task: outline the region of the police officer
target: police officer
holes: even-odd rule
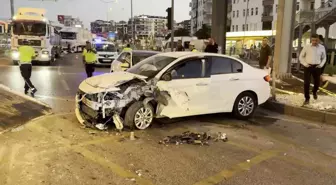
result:
[[[30,94],[34,97],[35,94],[37,90],[34,86],[30,80],[32,69],[32,61],[35,57],[35,51],[33,47],[29,46],[29,42],[27,40],[23,40],[23,45],[19,47],[20,61],[19,63],[20,67],[21,74],[25,82],[24,89],[24,93],[27,95],[30,89]]]
[[[123,53],[125,51],[132,51],[132,47],[131,49],[130,44],[126,44],[128,45],[123,49]]]
[[[86,44],[86,46],[83,52],[83,60],[85,64],[86,74],[87,72],[87,77],[92,77],[93,73],[95,70],[95,65],[97,58],[96,53],[97,53],[95,49],[94,49],[89,41],[87,41]]]
[[[198,51],[195,47],[195,45],[191,44],[191,51],[194,52],[198,52]]]

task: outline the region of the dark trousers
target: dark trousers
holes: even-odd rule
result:
[[[94,64],[90,64],[86,63],[85,66],[86,71],[87,75],[87,77],[92,77],[93,75],[94,70],[95,72],[95,65]]]
[[[25,91],[27,91],[31,88],[35,88],[31,81],[30,80],[32,69],[32,65],[30,64],[21,64],[20,67],[21,74],[25,81],[25,83],[24,87]]]
[[[308,67],[304,67],[304,91],[305,99],[308,100],[310,99],[309,91],[310,87],[311,77],[313,77],[314,85],[313,90],[313,94],[316,94],[319,88],[320,81],[320,77],[321,69],[316,67],[318,66],[316,65]]]

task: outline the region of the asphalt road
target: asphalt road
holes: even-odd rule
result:
[[[143,131],[135,131],[137,138],[134,142],[129,139],[130,132],[126,131],[119,133],[111,129],[107,132],[96,131],[82,128],[77,121],[73,112],[74,104],[73,99],[79,83],[86,77],[80,59],[76,59],[76,54],[65,56],[52,66],[34,66],[34,71],[32,79],[38,89],[37,98],[51,105],[55,113],[34,120],[10,132],[0,134],[0,185],[24,185],[55,184],[70,185],[79,184],[83,185],[100,184],[123,185],[133,184],[148,185],[246,185],[334,185],[336,181],[336,128],[318,123],[314,123],[300,119],[281,115],[259,109],[254,118],[248,121],[238,121],[226,114],[199,116],[175,120],[171,123],[164,124],[156,121],[151,128]],[[226,133],[229,138],[229,142],[210,142],[210,146],[186,145],[162,145],[157,143],[165,137],[180,134],[185,131],[202,132],[207,132],[216,137],[218,132]],[[18,91],[23,91],[23,83],[17,66],[12,66],[8,61],[0,60],[0,82]],[[97,68],[98,73],[108,72],[108,68]]]
[[[76,93],[78,89],[79,84],[86,78],[86,75],[83,63],[82,64],[81,54],[68,54],[58,59],[50,66],[46,66],[39,64],[33,65],[33,70],[31,80],[34,85],[38,90],[36,94],[36,99],[40,100],[48,104],[53,108],[55,112],[64,112],[73,111],[74,104],[74,98]],[[3,57],[0,61],[0,83],[5,85],[17,91],[22,92],[24,91],[24,82],[21,76],[20,71],[18,66],[12,65],[11,61]],[[109,72],[109,68],[105,67],[97,67],[94,75],[97,75]],[[64,106],[65,102],[70,105],[68,106]],[[73,106],[70,106],[72,102]]]

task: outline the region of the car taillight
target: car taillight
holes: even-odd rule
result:
[[[264,79],[266,82],[270,82],[271,80],[271,79],[270,75],[268,75],[264,77]]]

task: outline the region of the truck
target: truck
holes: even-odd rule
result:
[[[18,11],[12,20],[11,27],[11,50],[12,60],[14,65],[18,64],[19,60],[19,55],[18,48],[26,41],[28,45],[33,47],[35,51],[35,56],[34,61],[45,64],[49,65],[54,62],[57,58],[61,56],[61,37],[59,32],[51,22],[47,19],[46,14],[46,10],[37,8],[19,8]]]
[[[86,42],[87,41],[91,41],[93,36],[92,37],[92,33],[86,29],[81,27],[65,27],[60,30],[62,41],[62,49],[63,51],[67,51],[72,53],[77,52],[81,52],[85,48]]]

